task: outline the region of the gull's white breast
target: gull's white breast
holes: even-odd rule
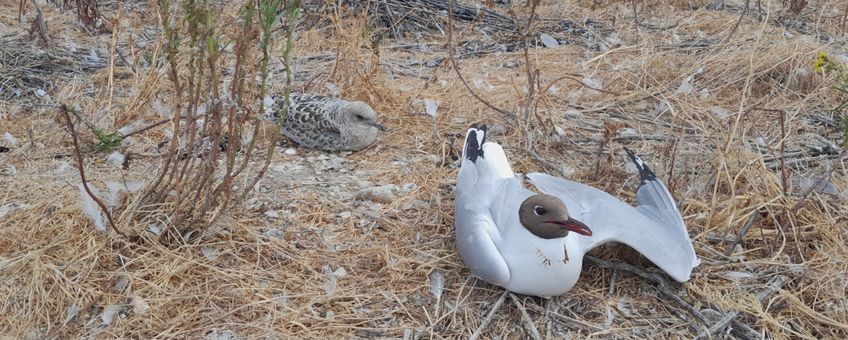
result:
[[[582,236],[572,233],[564,238],[554,239],[543,239],[535,236],[515,221],[506,232],[506,236],[497,245],[510,271],[510,281],[503,287],[517,293],[541,296],[554,296],[563,294],[575,285],[581,272],[583,255],[580,250],[577,238]]]

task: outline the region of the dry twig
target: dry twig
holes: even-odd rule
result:
[[[493,305],[489,312],[486,316],[483,321],[480,325],[471,336],[469,339],[471,340],[475,340],[479,338],[485,330],[488,325],[490,324],[496,313],[500,308],[506,297],[510,292],[505,289],[499,298]]]
[[[87,194],[95,201],[107,218],[111,229],[125,238],[126,236],[118,227],[115,223],[107,207],[91,190],[88,185],[84,169],[84,164],[78,140],[78,135],[75,129],[75,127],[69,113],[69,108],[63,104],[60,107],[60,111],[65,119],[66,124],[72,137],[76,159],[78,164],[78,170],[81,178],[82,184]]]
[[[725,315],[720,321],[713,325],[707,330],[698,335],[695,339],[699,340],[708,339],[724,329],[737,318],[740,313],[739,311],[734,311]],[[789,277],[780,275],[773,278],[768,283],[766,288],[754,295],[760,303],[779,290],[790,281]]]
[[[530,334],[531,338],[535,340],[542,340],[539,332],[526,310],[524,306],[514,294],[510,293],[510,297],[518,309],[521,313],[521,316],[524,323],[525,327]]]

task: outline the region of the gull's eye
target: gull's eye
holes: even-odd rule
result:
[[[364,120],[364,117],[361,115],[356,115],[356,118],[359,120]]]
[[[535,206],[533,210],[535,214],[539,216],[543,215],[547,213],[547,210],[544,208],[540,206]]]

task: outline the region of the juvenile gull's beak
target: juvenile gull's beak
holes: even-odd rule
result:
[[[592,232],[590,228],[583,223],[573,218],[569,218],[565,221],[554,221],[548,222],[554,224],[561,226],[565,229],[586,236],[592,236]]]
[[[382,125],[378,123],[374,123],[373,126],[377,128],[378,130],[382,131],[386,131],[387,129]]]

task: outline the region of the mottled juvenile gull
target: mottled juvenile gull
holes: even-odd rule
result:
[[[485,140],[487,131],[485,125],[479,128],[472,126],[467,133],[460,170],[456,184],[456,240],[460,256],[473,274],[488,282],[518,293],[545,297],[559,295],[571,289],[579,278],[585,253],[597,246],[610,241],[625,243],[645,256],[677,281],[687,281],[693,268],[699,263],[682,219],[669,192],[650,169],[631,151],[624,149],[639,170],[642,182],[635,193],[639,206],[634,207],[596,188],[540,173],[530,173],[527,177],[544,194],[537,194],[524,188],[514,174],[500,145]]]
[[[378,131],[385,131],[384,127],[378,123],[376,112],[366,103],[359,101],[349,101],[344,99],[312,94],[291,93],[287,116],[283,124],[282,133],[300,145],[307,148],[331,151],[350,150],[360,150],[374,143],[377,139]],[[280,95],[274,97],[275,106],[270,120],[278,122],[280,118],[281,108],[284,103],[284,97]]]

